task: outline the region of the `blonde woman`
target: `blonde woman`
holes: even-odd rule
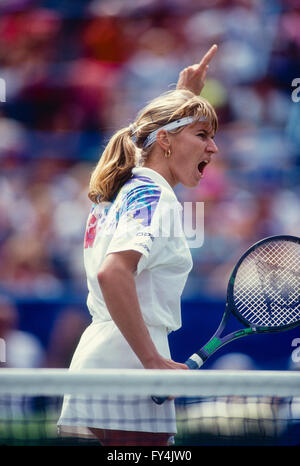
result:
[[[187,187],[195,187],[201,179],[206,165],[218,150],[213,139],[217,129],[217,117],[211,105],[199,95],[203,85],[208,64],[217,49],[213,47],[205,56],[199,65],[188,67],[180,73],[177,88],[153,100],[139,114],[133,124],[120,130],[112,137],[102,155],[91,177],[89,195],[93,205],[87,224],[85,240],[84,258],[89,292],[87,304],[93,320],[82,336],[72,360],[71,369],[114,368],[187,369],[186,365],[173,361],[170,357],[168,342],[168,333],[181,327],[180,298],[192,265],[192,259],[180,222],[181,207],[172,189],[180,182]],[[149,397],[122,397],[117,399],[111,396],[93,401],[92,405],[84,397],[77,401],[72,397],[65,397],[61,417],[58,423],[62,434],[93,435],[104,445],[168,445],[176,430],[174,400],[169,400],[161,406],[156,405]]]

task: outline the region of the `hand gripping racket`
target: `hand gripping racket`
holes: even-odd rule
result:
[[[208,342],[197,352],[190,356],[185,363],[190,369],[199,369],[208,358],[224,345],[236,339],[253,334],[276,332],[292,329],[300,324],[300,238],[292,236],[282,235],[263,239],[249,248],[238,261],[231,274],[228,285],[225,311],[218,329]],[[221,337],[223,331],[232,313],[245,327]],[[158,404],[162,404],[168,397],[151,397]]]

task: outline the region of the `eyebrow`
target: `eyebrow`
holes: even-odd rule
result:
[[[213,129],[207,130],[209,129],[206,129],[202,128],[204,129],[199,129],[195,132],[198,133],[202,132],[204,133],[210,137],[213,138],[215,135],[215,131],[214,133]]]

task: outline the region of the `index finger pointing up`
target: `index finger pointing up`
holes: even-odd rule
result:
[[[214,56],[217,51],[218,47],[215,43],[208,51],[204,56],[200,62],[199,64],[202,68],[203,67],[207,66]]]

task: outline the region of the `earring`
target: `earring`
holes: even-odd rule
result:
[[[170,158],[171,154],[171,150],[169,148],[165,153],[165,157],[168,158]]]

